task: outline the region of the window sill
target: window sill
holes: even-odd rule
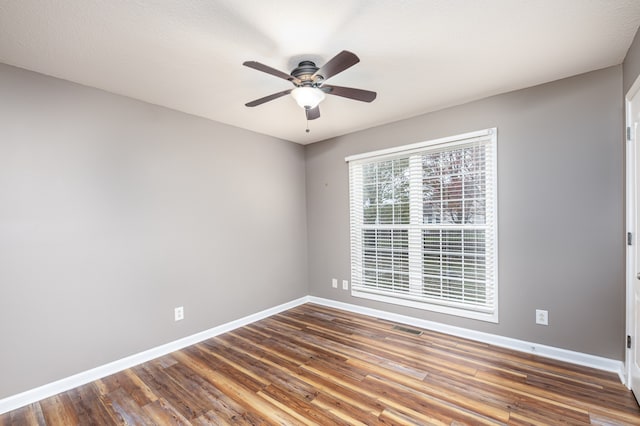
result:
[[[498,314],[497,310],[490,313],[475,311],[467,309],[459,308],[420,301],[400,298],[373,293],[352,289],[351,296],[387,303],[408,307],[429,311],[462,317],[482,321],[494,323],[498,323]]]

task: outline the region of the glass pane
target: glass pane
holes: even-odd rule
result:
[[[365,281],[365,285],[373,288],[403,292],[409,292],[409,269],[408,236],[408,230],[387,230],[369,229],[363,231],[364,259],[363,264]]]
[[[442,298],[442,286],[441,279],[438,277],[425,276],[423,282],[423,292],[426,296],[431,297]]]
[[[431,224],[435,223],[452,224],[484,224],[486,219],[485,207],[486,189],[485,162],[486,161],[484,147],[480,146],[472,146],[434,153],[428,153],[424,155],[422,163],[423,175],[422,183],[423,201],[423,223]]]
[[[423,222],[427,224],[439,223],[441,222],[442,204],[441,202],[425,202],[423,205]]]
[[[441,249],[446,253],[461,253],[463,249],[462,232],[461,230],[444,230],[442,233]]]
[[[442,230],[423,230],[423,262],[422,266],[423,292],[424,296],[473,304],[484,304],[486,300],[486,293],[485,282],[486,278],[485,235],[485,230],[466,230],[444,229]]]
[[[438,276],[438,277],[442,275],[441,270],[440,254],[425,254],[423,262],[423,274],[431,276]]]
[[[368,224],[409,224],[409,158],[400,158],[367,164],[363,166],[363,223]]]
[[[440,252],[441,242],[441,232],[443,231],[437,230],[425,230],[424,233],[424,239],[423,243],[424,247],[424,251],[435,252]]]

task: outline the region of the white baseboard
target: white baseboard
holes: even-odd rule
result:
[[[365,307],[313,296],[309,296],[309,302],[374,317],[461,337],[497,346],[584,366],[617,373],[624,384],[624,362],[588,354],[516,339],[444,324],[436,322]]]
[[[308,302],[427,329],[541,356],[616,373],[620,376],[621,382],[624,383],[623,362],[616,360],[496,335],[430,321],[313,296],[306,296],[204,331],[127,357],[21,393],[0,400],[0,414],[16,409],[91,382],[200,342],[303,304]]]
[[[0,400],[0,414],[16,409],[91,382],[181,349],[265,318],[303,304],[309,302],[309,296],[300,298],[224,324],[133,355],[68,377],[6,398]]]

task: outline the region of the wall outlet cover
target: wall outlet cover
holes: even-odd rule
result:
[[[543,325],[548,325],[548,311],[546,310],[536,309],[536,324]]]
[[[184,309],[181,305],[181,307],[176,307],[174,310],[174,319],[175,321],[179,321],[184,319]]]

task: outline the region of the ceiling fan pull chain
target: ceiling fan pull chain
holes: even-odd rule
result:
[[[309,120],[307,117],[306,122],[306,133],[309,133],[310,132],[309,125]]]

